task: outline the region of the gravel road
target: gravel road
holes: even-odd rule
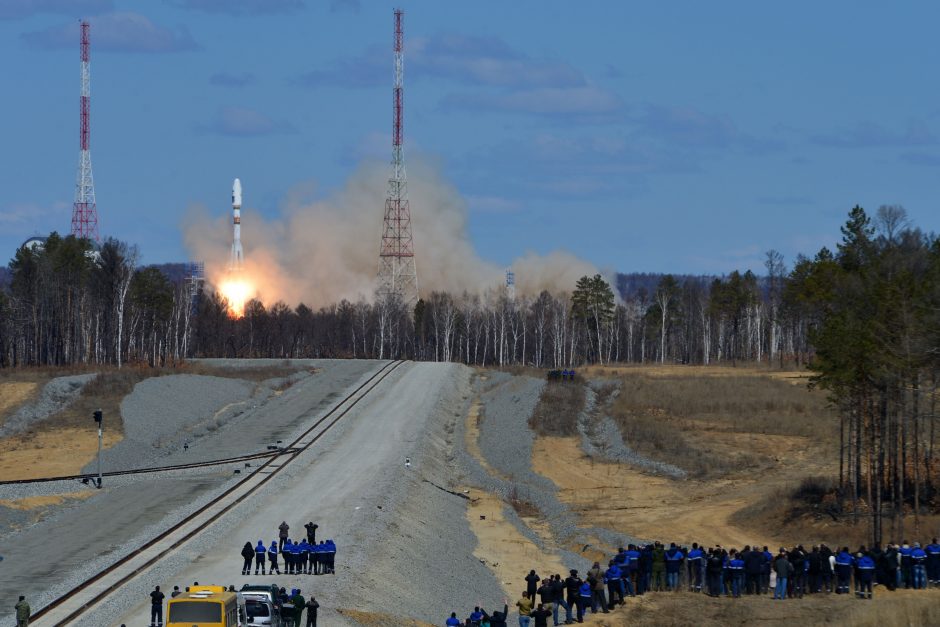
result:
[[[104,489],[90,498],[63,508],[34,525],[0,536],[0,553],[4,558],[0,572],[0,607],[4,613],[11,607],[27,581],[31,604],[38,609],[54,597],[52,586],[64,587],[90,572],[93,567],[112,561],[148,536],[145,530],[152,526],[165,528],[193,509],[194,505],[223,487],[232,475],[232,468],[212,468],[177,472],[170,475],[140,475],[106,480]],[[226,457],[263,450],[267,444],[290,434],[344,395],[377,368],[380,361],[316,360],[318,372],[257,407],[230,420],[221,427],[193,441],[189,450],[176,449],[160,459],[166,464]],[[81,483],[4,487],[0,492],[2,498],[18,498],[81,489]]]
[[[315,594],[321,605],[321,623],[329,626],[354,624],[334,612],[338,606],[412,617],[439,624],[452,608],[462,610],[482,601],[493,607],[503,596],[493,575],[471,554],[476,543],[465,518],[466,501],[431,484],[445,486],[453,475],[454,423],[462,421],[464,400],[469,394],[469,369],[453,364],[416,363],[401,367],[321,440],[263,489],[263,493],[185,548],[185,553],[160,565],[87,619],[102,624],[139,624],[148,610],[146,595],[153,585],[184,585],[192,581],[242,584],[248,582],[273,581],[287,588],[300,587],[305,595]],[[339,546],[336,576],[240,577],[240,548],[246,541],[272,540],[281,521],[286,519],[295,534],[308,519],[319,523],[322,537],[332,537]],[[403,465],[408,456],[412,467]]]
[[[21,407],[8,418],[0,428],[0,437],[6,437],[26,430],[33,424],[45,419],[68,406],[80,393],[84,385],[96,377],[96,373],[84,374],[54,378],[45,385],[36,400]]]

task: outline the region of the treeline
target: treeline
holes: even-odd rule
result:
[[[155,267],[137,268],[137,248],[113,239],[107,240],[97,249],[87,240],[52,233],[43,246],[21,247],[10,262],[8,285],[0,290],[0,367],[89,364],[145,363],[152,366],[178,362],[191,352],[189,345],[193,293],[184,282],[174,283]]]
[[[865,513],[873,543],[889,539],[898,541],[910,533],[921,534],[920,515],[926,505],[935,512],[939,506],[934,451],[938,372],[940,368],[940,240],[908,225],[903,208],[886,206],[879,208],[874,221],[859,207],[854,208],[842,230],[842,240],[834,253],[823,248],[813,259],[799,259],[786,287],[809,326],[809,339],[816,352],[810,366],[815,372],[814,383],[828,391],[840,415],[840,454],[839,483],[843,497],[850,499],[855,520]],[[913,515],[913,530],[904,524],[908,515]],[[886,518],[891,526],[885,531]]]

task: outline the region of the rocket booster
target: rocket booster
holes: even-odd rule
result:
[[[240,180],[236,178],[233,183],[232,194],[233,224],[233,240],[231,252],[230,270],[241,270],[244,258],[240,235],[240,212],[242,201],[242,192]]]

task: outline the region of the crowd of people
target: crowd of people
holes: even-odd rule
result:
[[[313,575],[328,574],[335,574],[335,565],[336,545],[332,539],[322,540],[316,543],[316,532],[319,526],[311,522],[305,524],[306,537],[298,543],[291,539],[288,525],[285,520],[278,528],[278,540],[273,540],[266,546],[263,540],[258,540],[256,545],[252,546],[251,542],[246,542],[241,551],[243,562],[242,575],[251,575],[252,564],[254,564],[254,575],[281,574],[279,566],[279,556],[283,560],[284,574],[309,574]]]
[[[582,578],[574,568],[564,580],[558,573],[542,579],[533,569],[525,577],[525,590],[516,604],[520,627],[548,627],[549,617],[554,625],[580,623],[587,612],[608,612],[626,603],[625,598],[659,591],[705,593],[712,597],[773,594],[773,600],[801,598],[808,594],[853,594],[860,599],[872,599],[874,585],[882,585],[888,590],[940,587],[940,545],[936,538],[929,544],[909,543],[863,546],[852,552],[848,547],[831,549],[824,544],[814,545],[808,550],[802,545],[772,553],[767,546],[746,546],[741,550],[716,546],[709,548],[693,543],[691,547],[655,543],[620,548],[604,567],[596,561]],[[487,612],[478,606],[463,620],[454,613],[445,621],[445,626],[501,627],[507,624],[508,608],[507,602],[501,611]]]

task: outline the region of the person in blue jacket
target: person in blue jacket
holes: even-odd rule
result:
[[[304,574],[309,574],[309,556],[312,548],[305,537],[299,544],[300,556],[299,564],[301,573]]]
[[[849,584],[852,568],[854,563],[854,559],[849,552],[848,547],[844,547],[836,556],[835,561],[837,580],[837,594],[848,594],[849,590]]]
[[[665,553],[666,586],[668,591],[679,592],[679,577],[681,570],[681,566],[685,556],[681,549],[677,547],[675,543],[671,543],[669,548]]]
[[[688,575],[689,587],[689,592],[701,592],[702,586],[702,564],[704,555],[697,543],[693,543],[692,547],[687,556]]]
[[[455,612],[452,612],[451,616],[446,620],[445,625],[447,627],[458,627],[461,625],[461,621],[457,617]]]
[[[866,591],[868,600],[872,598],[872,582],[876,565],[874,560],[867,554],[859,552],[856,556],[858,583],[856,593],[859,598],[866,598]]]
[[[623,591],[621,587],[621,572],[615,561],[612,560],[604,574],[604,580],[607,585],[608,591],[608,604],[611,609],[617,604],[624,605]]]
[[[328,539],[326,544],[327,550],[326,552],[327,556],[327,560],[328,572],[331,574],[335,574],[335,557],[337,549],[335,544],[332,539]]]
[[[255,550],[255,575],[258,575],[258,571],[260,567],[262,576],[265,574],[265,562],[267,550],[262,540],[258,540]]]
[[[583,623],[583,618],[587,608],[591,607],[593,594],[590,583],[584,580],[579,589],[577,607],[577,617],[579,623]]]
[[[274,539],[268,548],[268,554],[269,574],[273,574],[275,573],[280,574],[278,563],[278,542]]]
[[[932,542],[924,548],[927,554],[926,567],[928,582],[935,586],[940,585],[940,545],[937,538],[933,538]]]
[[[484,616],[484,614],[479,607],[475,607],[473,612],[469,616],[470,625],[474,627],[478,627],[480,626]]]
[[[926,578],[926,567],[927,553],[921,547],[919,542],[915,542],[914,546],[911,551],[913,587],[916,589],[926,589],[927,585]]]
[[[731,549],[729,554],[728,567],[731,577],[731,594],[734,599],[740,597],[744,582],[744,570],[745,564],[740,555],[735,549]]]

